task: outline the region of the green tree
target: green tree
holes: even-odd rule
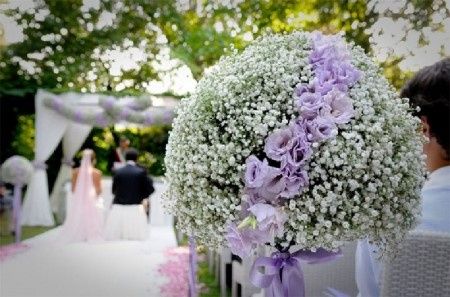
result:
[[[18,9],[7,12],[24,28],[24,41],[11,45],[1,51],[0,75],[1,89],[50,88],[101,91],[123,89],[142,91],[149,80],[158,78],[161,73],[153,65],[159,59],[161,50],[169,48],[172,56],[188,66],[196,78],[200,78],[204,70],[215,63],[231,44],[240,50],[258,36],[267,32],[288,32],[294,30],[320,30],[332,33],[343,31],[346,37],[370,52],[373,44],[371,27],[382,18],[405,19],[410,24],[404,33],[406,37],[409,30],[428,29],[421,33],[419,45],[431,42],[425,32],[438,32],[444,28],[443,19],[450,17],[449,8],[444,0],[400,1],[386,5],[386,1],[340,0],[336,1],[318,0],[303,1],[293,0],[278,1],[274,0],[223,1],[217,0],[177,1],[153,0],[100,0],[98,7],[85,7],[82,0],[41,0],[34,9],[23,11]],[[110,55],[117,52],[130,50],[137,47],[144,54],[135,67],[112,71]],[[400,85],[404,77],[398,67],[403,57],[390,56],[383,62],[388,76],[396,86]]]

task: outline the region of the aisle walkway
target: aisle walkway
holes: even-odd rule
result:
[[[12,257],[1,263],[0,274],[0,296],[4,297],[15,296],[44,296],[49,297],[56,296],[85,297],[116,296],[130,297],[139,296],[161,296],[160,288],[169,280],[157,273],[159,266],[167,260],[164,252],[171,248],[176,246],[175,234],[171,225],[172,219],[161,213],[161,208],[158,197],[162,190],[163,184],[155,184],[156,191],[152,199],[152,210],[151,215],[154,219],[151,225],[149,239],[143,242],[133,241],[124,241],[93,243],[78,243],[61,246],[45,246],[45,242],[49,241],[57,235],[59,228],[54,229],[39,236],[24,242],[33,247],[27,251]]]

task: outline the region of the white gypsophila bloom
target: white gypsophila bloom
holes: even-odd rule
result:
[[[178,219],[178,226],[182,231],[195,235],[200,242],[212,246],[223,244],[226,223],[239,217],[244,184],[245,159],[252,154],[260,155],[263,150],[265,138],[272,132],[286,125],[299,115],[292,96],[296,84],[309,84],[314,76],[308,57],[311,51],[311,33],[296,32],[288,35],[273,35],[260,38],[242,52],[223,58],[199,83],[194,93],[181,101],[168,143],[165,162],[168,189],[164,196],[165,205]],[[287,202],[283,209],[289,218],[285,224],[285,235],[277,240],[285,246],[292,242],[305,248],[314,249],[319,247],[335,249],[344,241],[358,239],[367,236],[383,250],[401,240],[405,233],[415,225],[420,209],[420,190],[423,179],[422,137],[416,132],[420,121],[409,114],[408,101],[399,98],[380,73],[379,69],[358,46],[348,45],[351,61],[364,75],[348,92],[356,114],[349,123],[338,125],[339,133],[334,139],[314,145],[314,152],[308,167],[309,185],[302,193]]]

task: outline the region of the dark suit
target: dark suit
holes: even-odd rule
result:
[[[112,191],[114,195],[114,204],[124,204],[122,205],[138,204],[142,203],[142,200],[148,197],[154,192],[153,183],[151,179],[147,175],[146,171],[142,168],[135,165],[128,164],[125,166],[115,171],[115,174],[113,178]]]

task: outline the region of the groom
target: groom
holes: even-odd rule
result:
[[[136,163],[139,153],[134,149],[128,149],[125,154],[125,166],[115,171],[113,179],[112,190],[114,197],[113,204],[106,220],[105,227],[105,239],[110,240],[143,240],[147,238],[148,234],[148,217],[145,211],[143,201],[154,192],[152,180],[147,175],[146,170],[140,167]]]
[[[125,151],[125,166],[117,170],[116,171],[113,179],[112,190],[114,197],[113,204],[132,205],[141,204],[145,198],[147,198],[154,192],[153,183],[143,168],[139,167],[136,163],[138,156],[138,151],[132,148]]]

